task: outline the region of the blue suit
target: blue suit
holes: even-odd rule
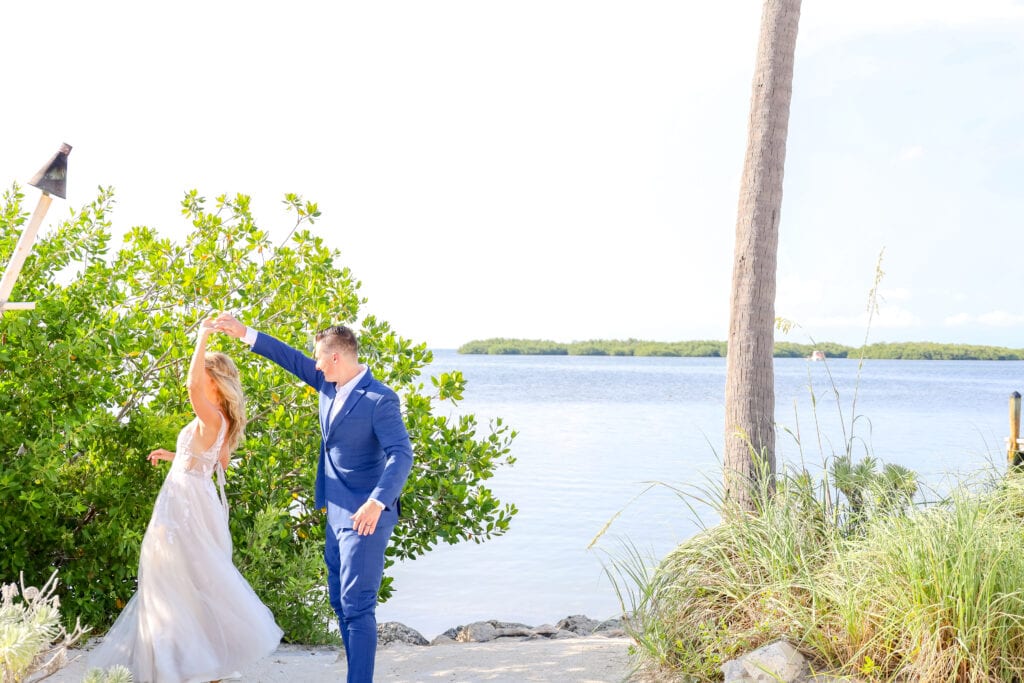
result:
[[[336,384],[325,380],[323,373],[316,369],[314,360],[271,336],[259,333],[251,350],[279,365],[319,392],[319,421],[322,438],[315,487],[315,506],[327,509],[325,554],[330,602],[337,615],[346,653],[349,683],[371,683],[377,642],[375,609],[384,567],[384,554],[399,513],[399,497],[412,466],[412,449],[396,393],[376,380],[368,370],[353,390],[332,422],[328,420],[337,390]],[[385,505],[373,534],[361,537],[352,527],[352,516],[370,497]]]

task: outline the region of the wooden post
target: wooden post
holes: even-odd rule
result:
[[[1018,464],[1018,454],[1019,450],[1017,441],[1020,433],[1021,415],[1021,394],[1015,390],[1010,396],[1009,403],[1010,433],[1008,445],[1008,468],[1012,468]]]
[[[41,197],[27,227],[20,237],[0,282],[0,313],[9,310],[22,310],[34,308],[35,303],[22,302],[16,303],[8,301],[16,280],[34,242],[43,218],[52,201],[52,197],[44,192]]]

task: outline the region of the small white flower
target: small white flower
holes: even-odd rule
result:
[[[13,584],[4,584],[0,592],[4,601],[9,602],[18,595],[19,591],[17,585],[12,583]]]

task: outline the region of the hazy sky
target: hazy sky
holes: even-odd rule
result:
[[[753,0],[436,2],[86,2],[7,2],[3,11],[4,104],[0,132],[0,183],[25,182],[65,141],[71,145],[68,201],[55,200],[50,220],[92,200],[99,184],[116,187],[115,231],[142,224],[179,238],[189,229],[178,209],[184,192],[250,194],[261,226],[282,238],[291,225],[279,202],[287,191],[318,202],[324,215],[315,228],[362,281],[367,307],[405,336],[441,349],[491,335],[572,341],[631,337],[656,340],[726,339],[737,199],[761,6]],[[930,340],[1024,346],[1024,3],[1005,0],[804,0],[798,45],[780,234],[777,313],[801,325],[784,339],[859,342],[865,337],[865,306],[878,254],[885,248],[882,309],[871,330],[871,341]],[[34,206],[37,191],[27,187],[27,207]]]

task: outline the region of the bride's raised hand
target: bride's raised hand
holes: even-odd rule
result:
[[[215,317],[208,319],[204,324],[212,321],[212,325],[216,331],[220,331],[232,337],[241,338],[246,334],[246,326],[228,313],[222,313]]]
[[[165,449],[160,448],[154,450],[147,456],[152,466],[155,466],[159,460],[173,460],[176,454]]]

